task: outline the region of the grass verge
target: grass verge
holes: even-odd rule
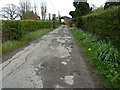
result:
[[[2,49],[1,51],[3,52],[0,52],[0,56],[4,55],[9,52],[13,51],[14,49],[19,48],[19,47],[24,45],[32,41],[33,40],[34,40],[43,35],[53,30],[55,28],[52,28],[48,29],[43,29],[33,32],[31,32],[23,36],[20,40],[16,40],[8,41],[4,43],[0,44],[0,49]],[[1,47],[2,47],[3,48],[1,48]]]
[[[72,29],[71,31],[74,36],[79,43],[83,48],[84,51],[87,55],[89,59],[90,64],[95,68],[97,75],[98,73],[105,82],[108,88],[120,88],[120,57],[119,59],[120,55],[120,54],[116,48],[115,49],[111,43],[105,43],[104,41],[98,40],[97,36],[93,36],[93,35],[82,31],[82,30],[75,28],[76,29]]]

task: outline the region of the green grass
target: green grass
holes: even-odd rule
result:
[[[3,52],[0,52],[0,56],[4,55],[9,52],[13,51],[14,49],[19,48],[19,47],[24,45],[32,41],[33,40],[34,40],[43,35],[53,30],[53,28],[49,28],[51,29],[43,29],[33,32],[31,32],[23,36],[20,40],[16,40],[8,41],[4,43],[0,44],[0,50]]]
[[[95,68],[97,75],[98,73],[105,82],[108,88],[120,88],[120,57],[119,59],[120,55],[120,54],[116,48],[115,49],[111,43],[105,43],[104,41],[98,40],[97,36],[93,36],[93,35],[82,31],[82,30],[75,28],[77,29],[72,29],[71,31],[74,36],[79,43],[83,48],[83,49],[87,55],[89,59],[90,64]]]

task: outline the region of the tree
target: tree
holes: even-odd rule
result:
[[[32,8],[31,5],[30,1],[28,1],[20,0],[20,4],[19,2],[21,11],[25,12],[30,11],[31,11]]]
[[[42,2],[41,5],[41,12],[42,20],[45,20],[47,11],[47,8],[46,3]]]
[[[49,20],[51,20],[51,14],[49,12]]]
[[[2,14],[3,18],[7,18],[9,20],[14,20],[18,17],[20,16],[20,11],[19,7],[15,6],[17,5],[11,4],[7,4],[6,6],[2,8]]]
[[[21,20],[39,20],[40,18],[37,14],[37,7],[35,1],[36,0],[34,0],[34,4],[33,9],[30,1],[25,1],[21,0],[20,3],[20,7],[21,15],[20,13]]]
[[[34,7],[33,5],[35,14],[37,14],[37,8],[38,8],[35,0],[34,1]]]
[[[55,26],[56,14],[52,14],[53,26],[52,24],[53,28],[55,28]]]
[[[85,15],[92,11],[92,10],[87,2],[73,2],[73,6],[75,7],[75,11],[70,11],[70,13],[69,13],[72,17],[72,19],[70,23],[72,26],[72,24],[76,24],[77,27],[82,28],[83,24],[83,22],[81,16]]]
[[[26,1],[20,0],[20,14],[21,20],[26,19],[27,19],[28,15],[27,17],[28,13],[32,11],[31,3],[28,1]]]
[[[120,1],[116,2],[106,2],[104,8],[106,9],[112,6],[120,6]]]
[[[72,18],[75,18],[75,11],[70,11],[69,14],[70,16],[71,14]]]
[[[69,14],[73,17],[76,18],[80,16],[82,16],[88,14],[91,10],[91,9],[88,3],[86,2],[73,2],[74,8],[75,6],[75,11],[71,11]]]
[[[86,2],[74,2],[74,5],[76,9],[76,11],[75,9],[76,15],[80,15],[80,16],[88,14],[91,10],[91,8],[90,8],[88,3]],[[78,4],[75,4],[76,3]]]

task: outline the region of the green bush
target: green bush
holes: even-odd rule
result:
[[[74,24],[76,24],[76,18],[72,18],[69,23],[72,28],[73,23]]]
[[[93,34],[95,34],[99,36],[99,38],[104,40],[109,41],[115,46],[118,47],[119,50],[120,48],[119,49],[120,43],[120,28],[119,17],[120,9],[119,9],[120,7],[116,6],[118,7],[111,7],[107,9],[103,10],[105,9],[103,8],[102,7],[96,10],[95,10],[91,13],[84,16],[82,16],[82,21],[81,18],[78,18],[77,22],[76,22],[78,27],[84,28],[82,29]]]
[[[82,17],[78,17],[76,20],[76,26],[80,28],[82,28],[83,24],[82,21]]]
[[[2,41],[5,42],[9,40],[18,40],[22,38],[22,36],[30,32],[35,32],[33,31],[39,30],[45,28],[51,28],[52,26],[52,21],[42,21],[28,20],[3,20],[2,23],[2,39],[3,37]],[[59,21],[55,21],[56,25],[55,23],[56,27],[59,25]]]

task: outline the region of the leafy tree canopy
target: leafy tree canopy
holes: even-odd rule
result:
[[[105,9],[110,7],[113,6],[120,6],[120,1],[118,2],[106,2],[104,7]]]
[[[88,3],[86,2],[73,2],[73,6],[75,7],[75,11],[70,11],[70,13],[69,13],[73,18],[77,18],[77,17],[85,15],[91,11],[91,9]]]

